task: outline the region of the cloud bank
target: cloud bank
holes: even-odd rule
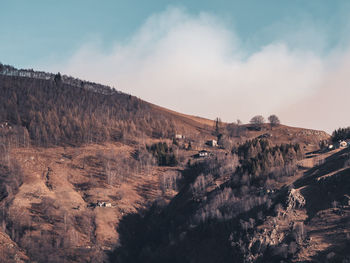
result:
[[[132,94],[151,102],[181,112],[211,118],[220,117],[225,121],[234,121],[238,118],[247,123],[253,115],[260,114],[267,116],[273,113],[278,114],[284,124],[321,129],[330,131],[340,126],[350,125],[347,107],[350,97],[349,80],[350,52],[341,52],[325,56],[318,55],[308,49],[291,47],[283,40],[275,40],[256,51],[248,53],[243,41],[220,19],[207,13],[191,15],[181,8],[170,8],[163,12],[152,16],[127,40],[113,44],[112,48],[106,49],[99,40],[87,43],[78,50],[70,59],[50,68],[54,71],[58,71],[85,79],[111,85],[124,92]],[[302,33],[298,31],[297,37],[303,37]],[[310,29],[306,30],[310,36]]]

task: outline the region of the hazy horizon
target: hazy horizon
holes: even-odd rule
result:
[[[3,38],[0,44],[0,62],[22,68],[28,68],[61,73],[109,85],[153,103],[180,112],[212,119],[219,117],[224,121],[231,122],[239,119],[246,123],[255,115],[260,114],[266,117],[271,114],[278,114],[283,124],[324,130],[330,132],[338,127],[349,126],[346,107],[350,91],[346,86],[349,80],[350,48],[349,38],[350,21],[347,16],[350,6],[346,1],[314,1],[283,4],[268,0],[265,4],[255,1],[248,4],[243,1],[219,1],[216,6],[208,1],[184,1],[175,6],[168,2],[151,1],[148,5],[108,1],[101,5],[88,1],[77,1],[71,5],[67,2],[49,5],[39,0],[29,8],[24,1],[12,1],[5,4],[0,12],[2,24],[0,28]],[[12,15],[16,15],[12,23],[8,22]]]

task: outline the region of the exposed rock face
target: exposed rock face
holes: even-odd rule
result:
[[[290,189],[288,197],[287,211],[298,208],[303,208],[301,207],[305,206],[306,202],[302,194],[297,190],[293,188],[291,189]]]
[[[235,242],[232,234],[230,238],[232,246],[239,248],[244,256],[244,262],[250,263],[255,262],[264,255],[266,248],[270,247],[274,248],[278,251],[287,251],[287,248],[291,246],[292,243],[300,247],[304,246],[306,235],[303,222],[307,217],[304,210],[300,209],[307,204],[304,197],[299,190],[292,188],[289,192],[285,210],[280,206],[276,206],[276,211],[277,213],[275,217],[267,217],[264,224],[258,227],[258,231],[256,232],[247,231],[245,238],[249,242],[245,242],[241,239]],[[293,241],[289,245],[285,242],[287,237],[292,237]]]

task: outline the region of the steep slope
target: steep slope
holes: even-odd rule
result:
[[[306,158],[299,161],[299,170],[286,176],[284,172],[274,177],[278,180],[261,187],[256,186],[249,178],[240,175],[229,164],[233,162],[215,159],[200,162],[184,171],[184,179],[181,190],[168,205],[156,205],[144,212],[124,217],[119,225],[122,246],[114,252],[112,262],[229,262],[233,260],[237,262],[345,262],[350,259],[348,248],[350,244],[349,221],[350,223],[349,182],[350,168],[349,149],[325,153],[316,153],[306,160],[313,163],[310,169],[304,167]],[[135,229],[136,234],[130,235],[129,229]]]
[[[67,145],[108,141],[126,141],[144,137],[161,138],[172,138],[176,134],[181,134],[194,141],[200,135],[203,140],[214,138],[212,134],[215,123],[207,119],[178,113],[146,102],[133,96],[120,92],[106,86],[56,74],[26,70],[18,70],[12,67],[0,65],[0,120],[0,124],[8,123],[13,127],[12,134],[18,144],[26,145],[30,142],[40,146]],[[262,126],[260,130],[250,129],[249,125],[240,126],[234,136],[226,123],[220,124],[222,134],[231,133],[231,141],[236,142],[263,135],[270,136],[272,141],[279,143],[289,140],[307,145],[316,145],[321,140],[327,139],[328,135],[323,132],[282,126],[272,128],[267,125]]]
[[[12,126],[16,126],[16,131],[23,144],[29,139],[37,145],[43,146],[69,144],[78,144],[91,142],[131,140],[135,137],[172,138],[176,132],[196,137],[201,132],[208,133],[208,126],[195,121],[186,116],[179,120],[177,115],[171,114],[165,110],[160,110],[154,106],[135,97],[115,90],[109,87],[63,76],[40,72],[29,72],[6,67],[3,70],[0,66],[0,91],[2,95],[0,99],[0,123],[7,122]]]
[[[348,148],[343,150],[337,151],[330,156],[322,160],[313,168],[308,171],[304,177],[294,183],[300,190],[306,201],[306,210],[308,215],[307,226],[308,235],[310,236],[311,245],[307,250],[309,258],[320,261],[324,258],[334,261],[339,261],[345,258],[350,259],[350,254],[348,250],[350,243],[350,190],[350,152]]]
[[[7,232],[11,233],[12,239],[25,249],[31,259],[40,262],[60,262],[64,259],[74,262],[103,262],[106,252],[112,249],[118,242],[118,234],[115,227],[123,215],[135,212],[147,204],[159,198],[167,200],[174,194],[170,191],[164,191],[162,186],[164,174],[178,174],[177,168],[151,166],[146,162],[138,162],[132,156],[136,148],[118,143],[116,144],[92,144],[81,147],[27,148],[17,148],[11,150],[9,163],[17,163],[21,169],[23,181],[15,194],[9,200],[5,198],[1,204],[4,211],[2,219]],[[98,202],[106,202],[99,208]]]
[[[306,225],[312,213],[307,204],[313,204],[312,182],[316,172],[320,177],[333,170],[326,165],[322,175],[313,167],[321,162],[326,154],[309,156],[303,160],[299,160],[304,152],[317,149],[320,141],[329,140],[329,135],[321,131],[283,126],[261,125],[257,128],[250,125],[233,126],[222,122],[218,128],[214,121],[175,112],[149,103],[102,85],[55,74],[0,67],[0,194],[1,220],[3,228],[3,236],[0,248],[13,247],[9,251],[9,263],[15,256],[23,261],[52,262],[108,262],[107,256],[115,250],[111,260],[117,259],[121,262],[137,262],[143,259],[147,262],[224,262],[229,258],[243,259],[249,255],[242,252],[243,247],[235,246],[241,239],[249,245],[247,232],[255,233],[253,229],[266,229],[269,235],[273,230],[273,221],[280,222],[281,232],[292,233],[289,225],[283,216],[276,214],[277,205],[288,199],[288,185],[294,183],[297,191],[305,195],[306,207],[299,210],[294,207],[289,216]],[[241,144],[253,145],[246,162],[235,152]],[[347,169],[338,172],[338,157],[329,157],[325,163],[335,163],[334,173],[347,173]],[[206,140],[219,138],[220,147],[213,147],[205,144]],[[199,150],[206,150],[210,153],[203,159],[195,157]],[[259,156],[262,145],[266,145],[268,149]],[[168,162],[170,156],[177,158],[173,165]],[[182,134],[185,138],[175,140],[175,134]],[[311,252],[305,252],[305,258],[311,259]],[[317,251],[323,251],[321,241]],[[267,139],[268,143],[256,144]],[[278,193],[266,193],[272,189]],[[267,237],[260,235],[260,241]],[[159,149],[156,153],[150,149]]]

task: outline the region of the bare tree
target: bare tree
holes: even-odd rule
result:
[[[109,160],[107,160],[105,164],[105,169],[107,184],[109,184],[110,185],[114,183],[116,175],[116,171],[113,169]]]
[[[228,136],[233,137],[238,137],[242,135],[242,131],[244,130],[242,126],[242,123],[238,118],[237,121],[226,125],[226,131],[228,135]]]
[[[250,123],[254,125],[255,126],[259,126],[265,123],[265,120],[263,116],[261,115],[257,115],[253,117],[250,121]]]
[[[168,190],[172,190],[176,191],[178,182],[181,178],[181,174],[179,172],[175,171],[170,171],[166,172],[160,176],[160,186],[163,193],[164,193]]]
[[[274,115],[270,115],[268,118],[269,124],[270,122],[271,127],[280,125],[280,121],[278,117],[277,116],[273,114]]]

